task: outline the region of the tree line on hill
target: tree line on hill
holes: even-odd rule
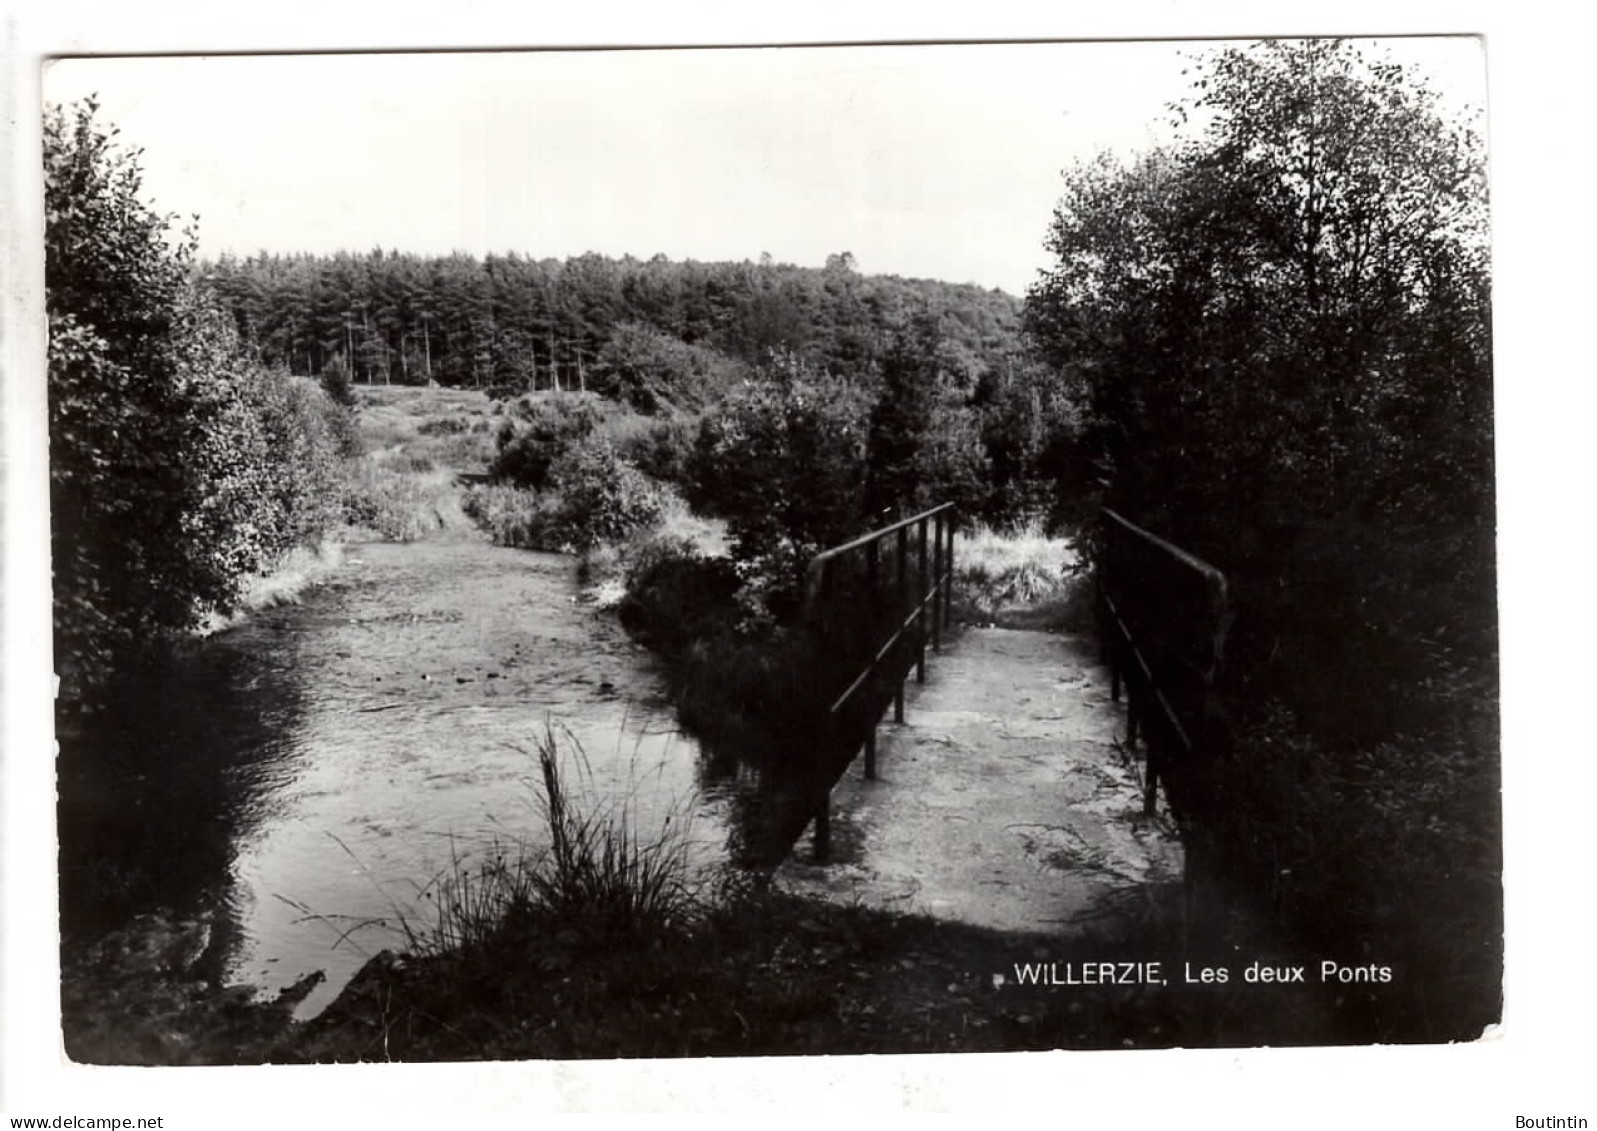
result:
[[[507,255],[425,257],[381,249],[359,254],[225,256],[203,267],[205,276],[263,362],[311,377],[334,371],[358,383],[437,384],[509,390],[591,389],[647,397],[626,384],[640,369],[667,364],[721,377],[784,352],[835,374],[865,374],[878,366],[893,333],[921,314],[936,317],[943,327],[942,362],[970,384],[995,360],[1021,355],[1019,300],[1000,291],[936,281],[861,274],[848,252],[831,255],[825,268],[801,268],[762,257],[759,263],[618,259],[592,254],[563,260]]]

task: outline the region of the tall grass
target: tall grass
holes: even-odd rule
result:
[[[341,566],[343,561],[343,544],[324,537],[315,547],[296,546],[278,557],[270,568],[248,579],[236,607],[227,614],[212,610],[202,621],[195,634],[204,637],[226,630],[241,622],[253,611],[298,602],[305,591],[323,580]]]
[[[661,832],[645,835],[626,800],[595,803],[570,795],[570,778],[552,729],[539,744],[538,759],[542,785],[541,814],[551,841],[544,865],[528,872],[534,905],[569,926],[580,925],[605,937],[646,937],[686,922],[695,906],[696,887],[691,883],[685,824],[676,811],[667,815]],[[580,746],[571,739],[584,779],[591,780]]]
[[[956,535],[954,544],[955,598],[962,616],[977,621],[1010,624],[1016,627],[1061,627],[1067,619],[1082,576],[1077,553],[1068,539],[1050,535],[1040,522],[1034,521],[1004,531],[981,523]]]
[[[677,805],[668,810],[659,831],[642,828],[630,797],[604,796],[596,787],[584,751],[571,733],[548,725],[537,744],[539,836],[511,846],[499,845],[475,864],[456,857],[447,873],[424,894],[434,906],[430,920],[400,917],[408,949],[416,956],[451,965],[472,977],[492,976],[500,959],[554,939],[557,943],[625,947],[648,941],[692,922],[701,909],[700,886],[689,856],[690,821]]]
[[[387,541],[402,542],[416,541],[448,525],[453,512],[454,473],[428,467],[398,470],[368,458],[359,465],[347,486],[346,514],[351,525],[372,529]]]
[[[462,498],[462,507],[487,533],[494,544],[522,549],[557,550],[560,545],[551,543],[545,533],[553,523],[559,507],[559,499],[551,493],[499,484],[479,484],[471,487]]]

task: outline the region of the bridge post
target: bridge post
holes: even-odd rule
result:
[[[1158,744],[1148,740],[1146,744],[1144,793],[1144,815],[1152,816],[1156,813],[1158,783],[1163,774],[1163,757],[1157,749]]]
[[[943,624],[946,631],[951,626],[951,600],[954,572],[954,547],[955,529],[953,519],[953,510],[944,512],[947,517],[946,528],[946,549],[944,577],[942,593],[943,611]]]
[[[940,591],[937,587],[942,584],[943,568],[943,515],[939,513],[933,518],[933,553],[932,630],[933,650],[941,651],[941,608]]]
[[[907,580],[908,529],[900,526],[896,538],[896,587],[894,609],[895,620],[902,622],[907,604],[906,600]],[[900,672],[897,666],[898,658],[894,656],[895,707],[894,718],[896,724],[904,724],[904,685],[906,673]]]
[[[815,861],[824,862],[829,858],[830,829],[830,753],[836,730],[829,712],[823,719],[820,729],[820,741],[816,742],[812,770],[818,802],[814,818],[813,853]],[[823,659],[830,636],[828,617],[831,608],[832,574],[830,559],[820,562],[820,574],[818,586],[820,618],[817,627]]]
[[[917,682],[924,683],[926,667],[926,613],[925,604],[928,594],[928,549],[927,545],[928,523],[923,517],[918,526],[918,583],[916,593],[917,645]]]

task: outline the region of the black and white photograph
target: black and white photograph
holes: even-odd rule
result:
[[[1252,36],[57,55],[40,65],[41,324],[54,802],[48,945],[63,1067],[144,1067],[146,1081],[198,1066],[676,1062],[1091,1052],[1109,1063],[1168,1050],[1478,1048],[1501,1041],[1513,984],[1506,972],[1499,393],[1511,375],[1494,362],[1493,45],[1480,34]]]

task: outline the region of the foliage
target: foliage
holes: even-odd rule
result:
[[[1080,416],[1069,392],[1049,368],[1031,359],[1009,360],[983,374],[972,402],[981,419],[982,441],[988,459],[987,496],[981,510],[984,520],[992,524],[1044,522],[1079,526],[1086,516],[1085,504],[1098,491],[1089,468],[1079,458]]]
[[[556,514],[554,534],[559,542],[581,548],[605,541],[613,541],[660,522],[664,512],[664,494],[660,486],[616,453],[608,444],[599,443],[570,451],[556,463],[550,475],[561,502]]]
[[[961,515],[970,515],[988,501],[990,467],[978,413],[965,403],[971,386],[968,374],[951,365],[948,355],[949,342],[937,320],[925,315],[914,321],[912,329],[898,335],[883,362],[880,391],[870,419],[866,495],[868,512],[880,518],[911,514],[944,502],[956,502]]]
[[[569,450],[554,463],[542,492],[500,484],[474,487],[465,497],[464,508],[487,530],[496,544],[548,551],[589,550],[604,542],[618,541],[662,522],[670,493],[616,453],[609,444],[600,441]]]
[[[866,402],[856,387],[818,374],[791,357],[776,362],[760,381],[743,385],[703,419],[695,453],[697,493],[727,520],[733,556],[746,567],[750,577],[768,585],[772,598],[785,613],[794,610],[810,560],[816,552],[859,532],[865,470]]]
[[[1481,143],[1469,122],[1445,120],[1420,79],[1341,41],[1313,40],[1220,50],[1197,62],[1193,96],[1175,111],[1187,140],[1124,164],[1107,157],[1071,170],[1047,240],[1056,263],[1028,296],[1027,323],[1049,365],[1066,381],[1083,425],[1074,462],[1095,496],[1224,569],[1238,618],[1228,638],[1224,676],[1232,742],[1212,771],[1225,796],[1208,829],[1234,881],[1277,892],[1282,919],[1330,947],[1383,939],[1410,958],[1416,981],[1445,966],[1473,972],[1444,990],[1431,982],[1432,1007],[1466,1013],[1496,993],[1490,962],[1500,809],[1492,785],[1496,685],[1491,385],[1485,179]]]
[[[672,415],[651,420],[646,428],[617,442],[618,451],[641,470],[655,479],[689,488],[692,480],[694,452],[700,424],[697,418]]]
[[[70,109],[52,107],[44,122],[46,293],[50,338],[48,359],[56,664],[72,695],[171,636],[233,607],[247,578],[295,544],[314,544],[320,531],[336,522],[338,458],[352,431],[349,413],[317,388],[252,364],[228,320],[191,276],[193,232],[168,244],[169,220],[143,203],[137,153],[123,150],[97,121],[92,98]]]
[[[360,463],[346,479],[343,494],[344,519],[349,524],[370,529],[388,542],[410,542],[420,540],[445,526],[445,499],[451,490],[452,474],[431,469],[430,464],[416,465],[426,457],[405,456],[405,466],[393,467],[385,461],[367,460]]]
[[[1335,749],[1312,735],[1282,702],[1270,701],[1241,726],[1236,743],[1249,752],[1248,764],[1226,766],[1224,824],[1232,866],[1259,880],[1258,895],[1279,921],[1304,928],[1325,947],[1371,948],[1371,940],[1404,961],[1405,992],[1388,1005],[1398,1029],[1431,1036],[1474,1035],[1501,1017],[1502,924],[1500,915],[1502,844],[1497,822],[1479,817],[1496,811],[1502,786],[1497,751],[1486,737],[1495,729],[1488,694],[1460,710],[1460,721],[1450,732],[1399,736],[1351,752]]]
[[[497,437],[498,453],[490,464],[489,474],[496,481],[523,488],[540,489],[547,486],[555,463],[573,448],[585,442],[603,419],[597,406],[587,398],[556,396],[544,399],[525,399],[515,402],[511,417],[502,427]]]
[[[744,375],[744,366],[713,349],[688,343],[643,323],[627,322],[616,325],[599,355],[592,385],[595,391],[624,402],[643,413],[652,414],[670,409],[699,410]]]
[[[933,427],[941,392],[934,354],[937,338],[936,324],[924,316],[916,321],[913,332],[898,334],[883,363],[881,391],[871,414],[868,447],[867,507],[874,514],[919,510],[924,488],[919,477],[918,458]]]
[[[1438,118],[1433,95],[1395,66],[1365,59],[1345,42],[1303,41],[1221,51],[1202,64],[1193,106],[1208,122],[1199,137],[1123,166],[1107,158],[1072,171],[1048,237],[1057,262],[1030,295],[1027,321],[1054,366],[1070,383],[1085,423],[1082,455],[1102,481],[1101,498],[1228,569],[1249,618],[1236,626],[1236,659],[1308,712],[1315,728],[1377,736],[1386,710],[1348,711],[1348,702],[1371,704],[1370,686],[1388,686],[1397,700],[1440,655],[1434,641],[1462,642],[1484,663],[1493,646],[1491,395],[1484,187],[1479,141],[1467,127]]]
[[[552,521],[554,496],[548,496],[549,504],[545,505],[545,496],[530,490],[496,484],[474,485],[462,498],[462,509],[485,530],[494,544],[525,549],[559,549],[558,543],[550,547],[543,534]]]

